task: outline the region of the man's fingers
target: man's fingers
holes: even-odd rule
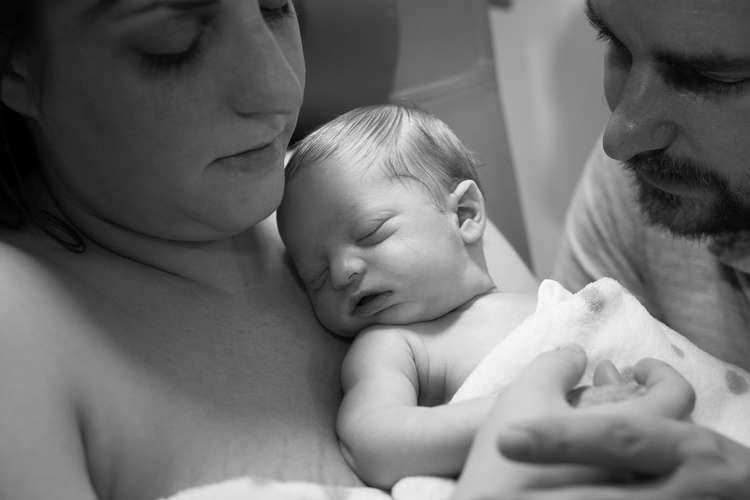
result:
[[[660,488],[646,487],[639,484],[632,485],[612,486],[581,486],[540,490],[534,490],[515,493],[505,496],[501,495],[497,498],[504,500],[619,500],[677,500],[688,500],[697,499],[697,497],[675,497],[668,492]]]
[[[513,460],[549,464],[574,463],[596,465],[656,476],[668,473],[678,467],[682,461],[678,445],[688,436],[689,424],[672,420],[634,416],[612,415],[593,416],[582,414],[563,418],[547,418],[513,424],[501,432],[498,438],[498,445],[502,454]]]
[[[545,352],[539,356],[526,368],[522,372],[511,385],[512,388],[526,393],[527,397],[546,399],[551,395],[559,395],[562,402],[566,394],[578,383],[585,369],[586,363],[586,355],[582,348],[574,343],[557,350]]]

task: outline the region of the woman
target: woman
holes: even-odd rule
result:
[[[305,478],[344,484],[357,482],[334,447],[333,419],[338,397],[337,367],[346,346],[316,326],[303,296],[285,265],[273,223],[264,220],[278,205],[283,189],[282,159],[303,97],[304,69],[294,11],[286,0],[202,2],[110,1],[78,0],[18,3],[18,19],[3,76],[2,102],[26,123],[39,158],[39,169],[28,174],[29,223],[24,230],[3,233],[2,264],[5,330],[2,342],[2,400],[14,411],[2,421],[3,465],[0,472],[0,498],[43,498],[54,490],[56,499],[157,498],[190,486],[248,473],[285,478]],[[85,253],[69,252],[43,233],[47,231]]]
[[[0,246],[0,289],[4,328],[0,337],[0,464],[0,497],[10,500],[53,496],[61,500],[155,498],[189,487],[246,474],[345,485],[360,484],[338,452],[333,422],[339,399],[338,368],[346,346],[316,324],[305,298],[286,265],[271,214],[282,194],[282,160],[302,99],[304,68],[293,6],[286,0],[62,0],[46,1],[6,0],[1,7],[4,59],[1,92],[3,106],[3,155],[0,163],[4,229]],[[516,258],[496,234],[491,269]]]
[[[303,96],[304,68],[294,8],[287,0],[157,1],[151,0],[3,1],[4,62],[2,80],[5,144],[2,166],[6,224],[23,227],[3,231],[0,255],[3,331],[0,342],[0,443],[0,498],[93,499],[158,498],[189,487],[247,474],[346,485],[360,484],[340,455],[333,426],[341,392],[338,369],[347,345],[320,328],[284,259],[272,214],[284,189],[282,161]]]

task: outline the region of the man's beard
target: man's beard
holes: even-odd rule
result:
[[[679,161],[671,158],[663,153],[644,153],[635,156],[623,164],[634,175],[637,192],[637,199],[642,211],[650,223],[667,229],[674,234],[694,238],[700,238],[750,229],[750,207],[734,192],[730,188],[727,180],[709,169],[689,161]],[[659,184],[687,190],[694,190],[701,196],[676,195],[657,188],[645,179],[650,179]]]

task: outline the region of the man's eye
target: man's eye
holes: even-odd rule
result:
[[[718,77],[703,75],[697,72],[675,70],[667,70],[665,79],[671,86],[699,94],[708,94],[720,96],[742,94],[750,83],[750,79],[731,79],[723,80]]]

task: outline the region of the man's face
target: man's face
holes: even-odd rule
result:
[[[750,228],[750,0],[587,0],[588,14],[603,39],[609,44],[605,61],[605,95],[612,114],[604,133],[604,148],[608,155],[623,162],[635,178],[640,205],[650,221],[686,236],[702,236]]]

